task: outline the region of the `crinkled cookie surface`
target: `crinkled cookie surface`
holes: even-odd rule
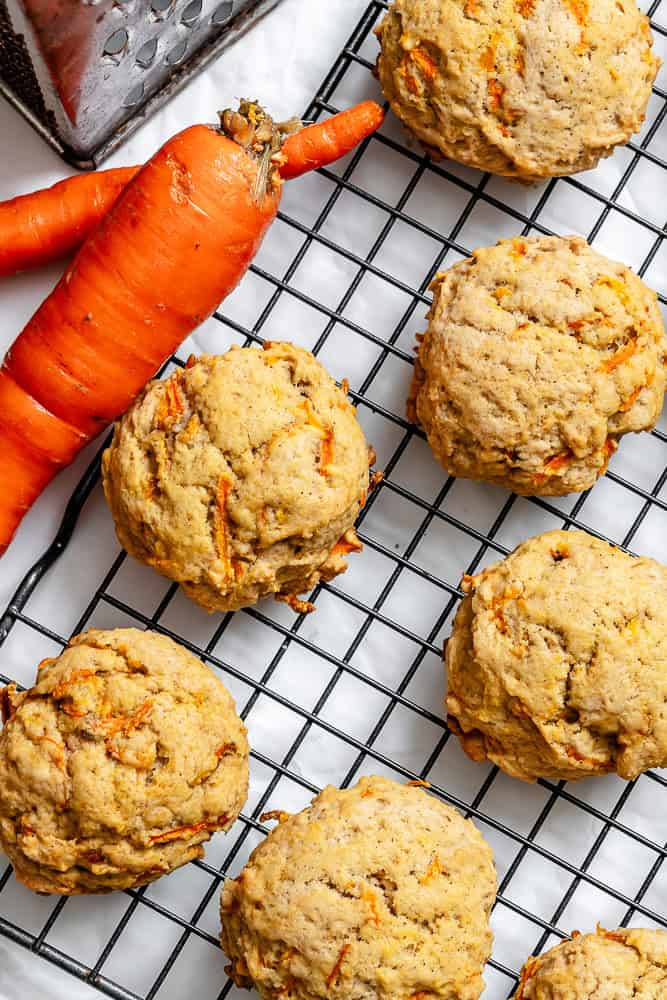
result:
[[[233,347],[223,356],[204,356],[164,381],[153,381],[117,425],[113,440],[103,459],[103,483],[120,542],[130,554],[181,584],[186,594],[209,610],[235,610],[271,594],[281,595],[301,609],[294,596],[346,570],[345,554],[361,548],[352,526],[369,490],[369,452],[353,406],[311,353],[287,343],[274,343],[261,350]]]
[[[667,568],[648,558],[635,558],[586,533],[553,531],[528,539],[504,560],[463,581],[467,595],[459,607],[446,648],[449,722],[468,754],[475,760],[490,759],[510,775],[529,781],[542,777],[571,780],[612,772],[630,780],[649,768],[667,766]]]
[[[225,882],[221,903],[223,948],[231,959],[231,973],[238,985],[254,986],[265,1000],[288,995],[296,1000],[339,998],[346,1000],[477,1000],[484,986],[481,972],[491,950],[492,936],[487,919],[497,890],[491,850],[471,822],[422,790],[372,776],[345,790],[327,787],[305,811],[282,820],[277,828],[256,848],[239,878]]]
[[[654,427],[662,409],[667,371],[667,339],[654,292],[625,266],[599,255],[580,236],[505,239],[440,273],[433,284],[434,300],[429,315],[429,325],[418,351],[407,414],[423,427],[435,456],[450,474],[497,483],[520,494],[561,495],[590,488],[604,471],[622,435]]]
[[[377,31],[382,51],[378,59],[378,76],[392,108],[414,135],[433,151],[479,169],[527,181],[589,169],[640,129],[660,61],[652,54],[650,25],[633,0],[395,0]]]
[[[230,828],[246,799],[248,784],[248,747],[245,728],[225,687],[198,658],[163,635],[131,629],[92,630],[75,638],[58,658],[41,662],[35,686],[23,694],[10,687],[2,692],[4,727],[0,735],[0,841],[21,881],[38,892],[68,894],[100,892],[142,885],[205,853],[201,846],[216,831]]]
[[[555,947],[539,957],[530,959],[524,967],[520,985],[513,1000],[663,1000],[667,995],[667,931],[637,928],[608,931],[599,928],[596,933],[578,936]]]

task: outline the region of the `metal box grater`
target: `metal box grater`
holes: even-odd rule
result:
[[[80,169],[95,167],[117,146],[195,74],[280,0],[0,0],[0,92],[16,107],[61,156]]]

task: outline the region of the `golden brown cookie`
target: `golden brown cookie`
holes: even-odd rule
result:
[[[488,920],[497,889],[491,850],[471,822],[422,790],[372,776],[343,791],[328,786],[298,815],[281,814],[279,826],[255,849],[239,878],[225,882],[221,898],[222,946],[231,960],[230,973],[238,986],[254,986],[265,1000],[289,995],[294,1000],[408,1000],[477,1000],[483,988],[482,970],[491,950],[492,937]]]
[[[288,343],[272,343],[262,350],[233,347],[223,356],[203,356],[163,381],[152,382],[116,427],[113,442],[103,457],[103,483],[120,542],[131,555],[181,584],[186,594],[209,610],[235,610],[273,594],[287,600],[298,610],[311,610],[294,596],[347,569],[346,554],[361,549],[353,525],[369,491],[369,451],[352,405],[312,354]]]
[[[599,927],[596,933],[575,936],[536,958],[529,959],[522,971],[520,983],[513,1000],[634,1000],[664,1000],[667,996],[667,931],[636,928],[607,931]]]
[[[639,12],[635,0],[395,0],[377,31],[381,47],[378,63],[379,80],[394,112],[423,144],[435,153],[486,171],[530,181],[589,169],[640,129],[660,62],[651,51],[652,39],[648,18]]]
[[[445,653],[448,676],[447,706],[450,724],[469,756],[476,760],[490,759],[510,775],[529,781],[542,777],[571,780],[612,772],[630,780],[649,768],[667,766],[667,568],[648,558],[633,557],[581,531],[552,531],[527,540],[505,559],[462,581],[467,595],[459,607]]]
[[[520,494],[561,495],[590,488],[602,473],[623,434],[652,428],[661,414],[667,373],[667,340],[654,293],[626,267],[597,254],[580,236],[505,239],[493,247],[477,249],[472,256],[438,275],[432,286],[434,297],[427,330],[418,351],[407,415],[422,426],[437,460],[453,475],[496,483]]]
[[[0,843],[13,864],[17,878],[34,891],[64,894],[96,893],[146,884],[204,853],[202,846],[216,830],[226,830],[233,824],[248,794],[248,747],[245,727],[236,714],[233,699],[220,681],[198,658],[163,635],[131,629],[108,631],[92,630],[75,638],[59,657],[41,662],[34,688],[19,694],[13,685],[1,692],[4,726],[0,736]]]

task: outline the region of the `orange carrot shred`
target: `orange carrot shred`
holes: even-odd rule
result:
[[[417,779],[415,780],[411,780],[407,782],[407,786],[412,787],[419,787],[430,788],[431,784],[428,780]]]
[[[151,699],[146,699],[133,714],[126,716],[111,716],[100,720],[99,728],[104,733],[107,738],[111,738],[119,733],[126,735],[133,731],[141,726],[151,711],[153,706]]]
[[[501,106],[505,88],[503,84],[495,78],[490,78],[487,87],[489,98],[489,105],[492,109],[497,111]]]
[[[282,810],[271,810],[260,814],[260,822],[264,822],[274,820],[280,823],[290,818],[291,814],[289,812]]]
[[[52,696],[55,700],[59,700],[65,697],[72,697],[67,692],[70,687],[81,680],[85,680],[96,676],[96,672],[90,669],[80,669],[69,674],[57,683],[52,692]]]
[[[297,595],[293,594],[274,594],[275,599],[289,605],[296,614],[308,614],[315,611],[315,604],[309,601],[299,599]]]
[[[179,389],[179,372],[164,383],[164,391],[159,402],[156,414],[156,422],[159,427],[163,427],[169,422],[176,420],[183,412],[183,403]]]
[[[370,914],[367,920],[368,923],[372,923],[376,928],[380,926],[381,918],[377,908],[377,899],[375,893],[370,889],[363,889],[361,896],[362,901],[367,905]]]
[[[347,954],[351,948],[351,944],[348,943],[342,946],[334,966],[326,981],[327,988],[329,989],[336,984],[339,978],[343,962]]]
[[[347,532],[334,546],[331,552],[331,556],[342,555],[346,555],[352,552],[360,552],[363,548],[362,544],[355,534],[351,537],[351,533]]]
[[[422,75],[429,80],[434,79],[437,74],[438,69],[436,64],[429,55],[426,50],[421,47],[417,47],[410,52],[411,59],[416,63]]]
[[[230,818],[225,814],[221,814],[216,821],[209,821],[203,820],[195,824],[174,828],[163,833],[154,836],[149,839],[152,844],[158,844],[171,842],[178,839],[185,839],[196,835],[204,830],[215,831],[226,824]]]
[[[631,358],[636,352],[638,344],[637,338],[634,337],[622,348],[617,351],[600,365],[599,371],[607,373],[611,373],[618,367]]]
[[[329,473],[329,468],[333,460],[334,454],[334,433],[332,428],[327,428],[324,434],[320,451],[319,473],[326,477]]]
[[[215,544],[217,553],[225,568],[225,575],[229,576],[232,570],[229,547],[229,540],[227,528],[227,513],[226,506],[232,485],[226,477],[221,476],[218,483],[218,488],[216,496],[215,529]]]

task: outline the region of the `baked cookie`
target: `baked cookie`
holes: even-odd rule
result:
[[[400,785],[381,777],[365,777],[347,791],[328,787],[297,815],[279,814],[280,824],[254,851],[239,878],[225,882],[221,898],[222,946],[232,962],[228,971],[238,986],[255,987],[265,1000],[287,995],[295,1000],[334,998],[349,1000],[477,1000],[484,986],[481,972],[491,950],[492,937],[488,920],[497,887],[491,850],[473,824],[451,808],[417,788]]]
[[[450,727],[459,737],[465,751],[473,760],[491,760],[509,774],[530,782],[540,777],[571,780],[612,772],[631,780],[649,768],[667,766],[667,568],[648,558],[635,558],[581,531],[551,531],[527,540],[506,558],[473,577],[464,577],[462,586],[467,595],[459,607],[445,652],[448,675],[447,707]]]
[[[369,488],[369,450],[351,403],[311,353],[287,343],[267,343],[264,350],[232,348],[223,356],[202,356],[164,381],[152,381],[116,427],[112,444],[103,456],[103,485],[121,544],[134,557],[181,584],[188,596],[209,610],[232,611],[272,594],[291,602],[297,611],[312,608],[294,596],[310,589],[321,579],[328,580],[347,569],[345,554],[361,548],[353,527]]]
[[[667,931],[637,928],[606,931],[598,926],[597,933],[575,936],[536,958],[529,958],[522,971],[520,984],[514,996],[514,1000],[633,1000],[663,1000],[667,995]]]
[[[597,254],[580,236],[505,239],[493,247],[480,249],[435,278],[428,328],[418,349],[407,415],[422,426],[437,460],[453,475],[492,482],[521,494],[561,495],[590,488],[604,471],[623,434],[653,428],[661,412],[667,371],[667,340],[654,293],[626,267]]]
[[[379,79],[393,111],[434,156],[445,156],[485,171],[529,181],[590,169],[640,129],[660,61],[651,51],[652,39],[648,18],[639,11],[634,0],[395,0],[377,31],[381,47],[377,67]]]
[[[198,658],[163,635],[131,629],[108,631],[92,630],[75,638],[59,657],[41,662],[34,688],[19,694],[13,685],[0,691],[4,727],[0,735],[0,843],[12,862],[17,878],[34,891],[67,895],[102,892],[143,885],[204,854],[202,846],[216,830],[226,830],[233,824],[248,794],[248,747],[245,727],[236,714],[233,699],[220,681]]]

